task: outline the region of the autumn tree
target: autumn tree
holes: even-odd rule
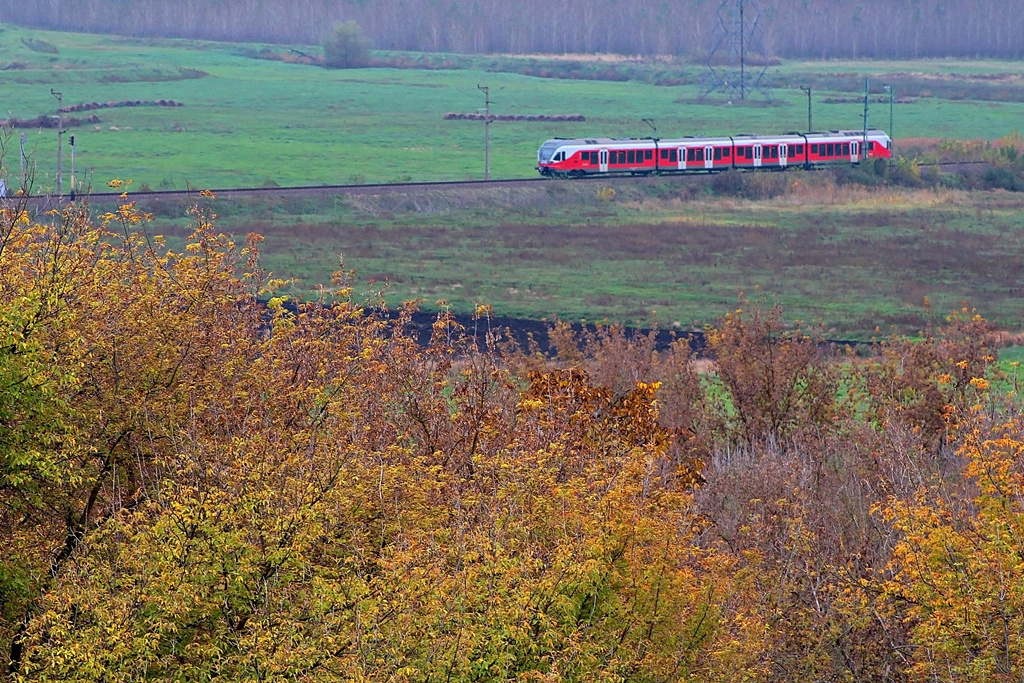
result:
[[[253,290],[231,272],[240,256],[231,244],[207,232],[209,225],[199,220],[195,247],[185,255],[163,253],[159,241],[146,242],[137,228],[146,219],[127,203],[95,226],[81,205],[71,205],[49,225],[30,223],[21,214],[0,255],[0,309],[4,326],[3,395],[6,444],[0,498],[8,575],[15,577],[5,591],[3,634],[13,670],[22,663],[24,630],[38,612],[39,604],[84,540],[124,508],[139,505],[161,454],[190,410],[186,396],[230,375],[229,349],[244,349],[259,319],[246,303]],[[249,321],[232,329],[242,334],[233,340],[213,334],[226,320]]]
[[[835,422],[838,377],[824,357],[818,340],[798,329],[786,329],[778,305],[766,310],[759,303],[741,300],[742,307],[724,317],[717,326],[707,330],[708,347],[716,362],[718,379],[727,395],[727,400],[720,405],[720,432],[734,442],[753,444],[766,440],[778,442],[799,432],[812,433],[827,430]]]
[[[703,527],[691,505],[702,463],[671,457],[675,432],[660,423],[657,382],[637,381],[616,391],[592,382],[583,369],[541,366],[524,375],[468,338],[448,314],[437,316],[432,344],[423,349],[406,333],[407,309],[394,320],[354,301],[342,275],[322,300],[294,303],[269,295],[264,308],[255,299],[268,283],[259,270],[255,236],[240,248],[213,229],[211,213],[196,210],[194,235],[180,254],[146,235],[145,220],[126,199],[96,226],[85,212],[68,212],[54,225],[19,223],[11,238],[20,247],[3,251],[5,347],[32,358],[6,356],[3,377],[24,378],[33,391],[21,395],[5,384],[3,419],[14,428],[2,499],[4,635],[18,680],[256,679],[335,680],[489,679],[580,680],[758,677],[768,657],[764,623],[752,609],[755,583],[749,571],[695,540]]]
[[[1024,673],[1024,597],[1021,578],[1024,529],[1024,471],[1020,468],[1024,451],[1019,419],[994,423],[979,410],[960,414],[961,422],[957,429],[968,495],[961,494],[945,482],[933,481],[908,498],[890,498],[879,510],[901,536],[878,586],[888,608],[882,611],[892,623],[902,622],[910,625],[912,648],[907,651],[906,669],[911,681],[1018,680]]]
[[[965,305],[947,317],[946,324],[936,329],[928,327],[920,340],[895,338],[882,343],[877,357],[861,366],[856,383],[862,387],[863,403],[875,425],[883,429],[897,429],[901,424],[919,432],[925,439],[925,446],[933,453],[946,444],[948,421],[951,414],[969,408],[977,396],[979,386],[987,387],[995,358],[993,325]]]

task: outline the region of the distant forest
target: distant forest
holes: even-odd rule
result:
[[[335,22],[356,21],[375,48],[387,50],[474,53],[615,53],[627,55],[673,55],[698,59],[722,39],[722,24],[738,23],[734,0],[728,0],[725,11],[720,0],[174,0],[0,0],[0,20],[25,26],[57,30],[123,34],[140,37],[169,37],[290,44],[320,44]],[[1024,55],[1024,14],[1018,1],[1003,0],[746,0],[744,19],[753,51],[780,58],[889,58],[962,57],[1018,58]]]

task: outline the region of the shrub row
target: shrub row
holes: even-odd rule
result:
[[[60,112],[80,112],[106,108],[127,107],[152,106],[169,107],[181,107],[185,106],[183,103],[172,100],[161,99],[156,101],[144,100],[96,102],[82,103],[61,108]]]
[[[581,122],[586,120],[584,116],[580,114],[564,115],[497,115],[491,114],[489,120],[496,121],[529,121],[558,122]],[[442,117],[446,120],[472,120],[476,121],[485,119],[485,114],[475,113],[462,113],[448,112]]]
[[[0,120],[0,126],[12,128],[20,128],[24,129],[31,128],[57,128],[61,122],[57,116],[51,115],[44,115],[31,119],[21,119],[13,118],[5,120]],[[86,124],[98,124],[102,120],[94,114],[84,118],[65,118],[62,123],[67,128],[80,126]]]

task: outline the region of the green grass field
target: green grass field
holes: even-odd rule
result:
[[[850,188],[830,174],[793,174],[775,198],[757,201],[721,197],[704,178],[664,180],[602,184],[554,182],[526,190],[474,190],[237,205],[215,201],[222,229],[266,234],[265,263],[276,275],[302,278],[293,291],[299,297],[329,279],[340,258],[394,303],[419,297],[430,308],[445,300],[462,313],[489,302],[499,315],[621,321],[698,328],[733,307],[740,292],[781,302],[789,319],[820,320],[838,336],[864,338],[893,329],[912,333],[966,301],[1011,330],[1024,326],[1020,276],[1024,249],[1024,201],[1010,193]],[[110,178],[132,179],[136,188],[170,189],[482,178],[483,124],[442,119],[445,112],[475,112],[484,105],[478,85],[489,85],[495,114],[584,114],[584,123],[498,122],[491,125],[492,177],[532,177],[538,143],[552,136],[649,136],[644,118],[655,120],[658,136],[799,130],[806,127],[806,97],[797,85],[813,86],[815,129],[860,127],[861,103],[824,104],[821,99],[854,100],[868,77],[877,99],[881,83],[891,83],[910,100],[894,107],[897,144],[910,138],[997,139],[1018,130],[1024,114],[1024,84],[1019,63],[961,61],[796,63],[772,68],[776,103],[696,103],[700,67],[686,64],[621,65],[636,80],[627,82],[535,77],[524,73],[565,74],[565,62],[491,57],[431,58],[460,68],[335,70],[252,58],[261,46],[37,32],[3,26],[0,32],[0,91],[8,116],[27,119],[55,111],[57,90],[65,103],[174,99],[185,107],[123,107],[95,110],[101,121],[75,127],[77,175],[101,190]],[[53,187],[56,166],[56,130],[25,131],[38,188]],[[179,239],[185,231],[182,205],[164,203],[151,230]],[[9,139],[3,161],[10,188],[18,188],[17,136]],[[887,128],[889,106],[873,102],[871,125]],[[64,138],[64,188],[69,186],[70,150]],[[582,61],[568,70],[582,76],[594,68]]]
[[[528,177],[534,174],[536,148],[546,138],[580,136],[648,136],[652,131],[641,119],[654,119],[660,137],[806,129],[806,97],[792,82],[815,86],[814,126],[818,129],[861,127],[861,104],[824,104],[820,99],[855,96],[867,76],[879,91],[882,81],[892,81],[901,95],[903,81],[919,91],[923,77],[931,75],[937,90],[987,74],[980,96],[1005,97],[1016,92],[1015,65],[998,62],[957,62],[785,64],[769,72],[784,86],[775,90],[776,106],[696,104],[698,85],[656,86],[638,82],[575,81],[478,70],[327,69],[251,58],[259,46],[40,32],[5,26],[0,34],[0,65],[6,65],[0,91],[7,115],[24,119],[55,112],[57,102],[50,89],[63,93],[63,104],[132,100],[174,100],[185,104],[181,108],[141,107],[97,110],[101,122],[68,129],[76,136],[76,169],[98,187],[113,177],[134,179],[139,187],[165,188],[316,184],[479,178],[483,173],[483,123],[443,120],[445,112],[475,112],[485,104],[477,84],[490,86],[494,114],[583,114],[588,120],[578,123],[500,122],[491,125],[491,168],[493,177]],[[896,105],[894,126],[901,137],[999,138],[1020,127],[1024,102],[949,100],[934,97]],[[52,184],[56,168],[56,133],[53,129],[28,134],[28,149],[38,168],[38,184]],[[525,60],[481,58],[456,60],[483,69],[514,69]],[[888,106],[873,104],[871,124],[888,128]],[[700,67],[680,65],[673,67],[682,81],[699,80]],[[56,51],[41,51],[34,39]]]

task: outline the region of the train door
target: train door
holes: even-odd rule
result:
[[[684,147],[680,147],[678,150],[678,170],[685,170],[687,167],[687,149]]]
[[[852,163],[856,163],[860,161],[859,154],[860,148],[860,144],[857,140],[850,143],[850,159]]]
[[[704,149],[704,168],[709,170],[713,168],[713,156],[714,148],[710,146],[706,146]]]
[[[788,144],[779,144],[779,163],[780,167],[785,168],[788,163]]]
[[[599,152],[599,169],[601,173],[608,173],[608,163],[609,153],[607,149],[601,149]]]
[[[762,163],[762,146],[759,144],[754,144],[753,147],[753,165],[757,168],[761,167]]]

